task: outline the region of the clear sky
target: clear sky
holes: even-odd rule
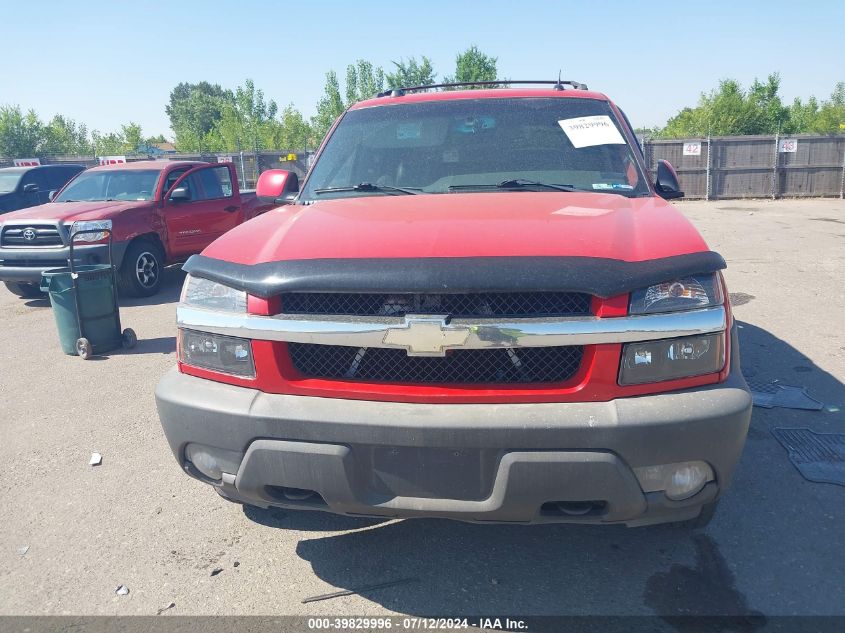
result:
[[[694,104],[700,92],[714,87],[720,78],[733,77],[745,85],[774,71],[781,72],[784,97],[829,96],[836,82],[845,79],[845,0],[766,1],[576,2],[501,1],[469,2],[430,0],[412,2],[392,1],[259,2],[250,0],[76,1],[5,1],[1,12],[3,60],[0,64],[0,103],[35,109],[45,121],[58,112],[106,133],[131,120],[141,124],[145,134],[171,133],[164,109],[170,91],[179,81],[208,81],[232,88],[249,78],[281,107],[290,102],[310,117],[322,92],[325,72],[333,68],[343,80],[346,65],[361,57],[389,69],[392,60],[427,54],[440,76],[453,73],[455,55],[471,44],[498,58],[500,76],[515,79],[555,79],[559,72],[607,94],[626,110],[635,127],[660,124],[684,106]]]

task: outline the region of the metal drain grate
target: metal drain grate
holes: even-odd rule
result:
[[[773,436],[787,449],[789,459],[804,478],[810,481],[835,484],[845,486],[845,434],[823,433],[817,433],[809,429],[794,429],[776,428],[772,430]]]

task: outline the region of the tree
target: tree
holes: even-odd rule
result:
[[[765,85],[755,80],[750,92],[746,93],[738,82],[732,79],[727,79],[720,81],[719,87],[709,93],[702,93],[697,106],[693,108],[686,108],[668,121],[660,136],[671,138],[711,135],[715,136],[761,134],[774,134],[787,118],[777,93],[779,88],[779,78],[776,74],[769,76]]]
[[[51,120],[43,129],[44,142],[41,151],[48,154],[85,155],[93,153],[93,148],[88,139],[87,127],[83,124],[78,124],[73,120],[57,114]]]
[[[403,60],[390,62],[396,67],[395,72],[386,74],[386,83],[388,88],[411,87],[416,86],[431,85],[436,82],[436,76],[430,59],[422,55],[422,60],[418,63],[416,59],[412,57],[406,62]]]
[[[280,149],[305,149],[309,147],[313,147],[317,144],[312,137],[312,129],[308,122],[304,119],[303,115],[290,104],[282,111],[279,137],[276,140],[276,147]]]
[[[784,106],[779,95],[780,77],[778,73],[773,73],[768,76],[765,83],[761,83],[755,78],[748,95],[748,99],[756,113],[756,121],[754,127],[761,131],[754,133],[776,133],[780,131],[785,131],[790,117],[789,108]]]
[[[120,136],[122,137],[126,153],[134,153],[139,151],[139,147],[143,144],[144,140],[141,125],[132,122],[121,126]]]
[[[146,146],[141,126],[133,122],[121,126],[120,131],[103,134],[96,130],[91,132],[94,153],[98,156],[119,155],[134,154],[140,151],[143,152]]]
[[[359,58],[354,64],[350,64],[347,68],[346,81],[346,103],[347,107],[359,101],[369,99],[384,90],[385,73],[381,67],[375,67],[368,61]]]
[[[838,83],[829,100],[820,102],[812,96],[805,103],[797,97],[789,107],[784,105],[779,94],[780,78],[776,72],[768,76],[764,83],[755,79],[748,91],[744,91],[737,81],[730,79],[722,80],[716,90],[701,94],[697,107],[686,107],[669,120],[658,135],[668,138],[680,138],[710,134],[716,136],[734,135],[815,133],[828,134],[841,132],[840,123],[845,123],[845,82]]]
[[[318,143],[320,143],[334,122],[343,112],[345,108],[343,100],[341,96],[339,84],[335,71],[329,71],[326,75],[326,81],[324,89],[324,94],[321,98],[316,107],[317,113],[311,120],[311,124],[314,136]]]
[[[4,105],[0,107],[0,156],[16,158],[37,156],[43,145],[43,124],[32,109],[24,115],[19,106]]]
[[[314,141],[318,146],[334,122],[344,111],[347,107],[359,101],[371,98],[384,89],[385,75],[382,67],[375,67],[368,61],[360,59],[354,63],[347,66],[345,91],[346,101],[342,97],[337,75],[334,70],[327,72],[324,93],[317,105],[317,114],[311,118],[311,130]]]
[[[456,56],[456,68],[454,76],[444,78],[444,83],[458,83],[484,81],[494,81],[498,79],[497,74],[497,58],[489,56],[483,53],[474,45]]]
[[[194,84],[183,82],[178,84],[170,93],[169,103],[164,108],[170,120],[173,131],[190,123],[194,130],[202,134],[206,134],[211,131],[221,116],[224,102],[232,102],[233,96],[232,91],[224,89],[218,84],[211,84],[205,81]]]
[[[184,151],[201,151],[207,148],[207,138],[221,121],[225,108],[234,101],[234,95],[231,90],[224,89],[218,84],[202,81],[195,84],[181,82],[171,91],[169,103],[164,107],[175,135],[177,148]]]
[[[838,82],[835,87],[829,99],[822,102],[815,117],[810,123],[808,131],[810,132],[824,134],[843,133],[842,125],[845,125],[845,82]]]
[[[98,130],[92,130],[92,142],[96,156],[123,155],[125,150],[124,139],[118,134],[113,132],[105,134],[101,134]]]
[[[215,126],[213,132],[207,138],[206,149],[218,151],[233,151],[244,149],[256,151],[274,144],[273,139],[278,133],[277,128],[280,124],[274,118],[278,109],[274,100],[265,101],[263,90],[256,88],[252,79],[247,79],[243,85],[236,88],[232,102],[224,105],[222,116]]]

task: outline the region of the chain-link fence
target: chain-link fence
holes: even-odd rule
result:
[[[647,164],[654,174],[659,159],[666,159],[675,167],[687,198],[702,199],[807,197],[845,197],[845,135],[812,136],[808,135],[782,136],[776,135],[699,138],[675,140],[646,139],[643,144]]]
[[[781,136],[776,135],[697,138],[677,140],[645,139],[643,145],[647,166],[655,174],[658,159],[666,159],[675,167],[687,198],[702,199],[805,197],[845,197],[845,135],[814,136],[810,135]],[[234,163],[242,189],[253,189],[260,173],[268,169],[279,168],[294,171],[301,178],[305,175],[313,158],[313,152],[279,151],[262,151],[219,154],[171,154],[155,157],[171,160],[200,160],[210,162],[230,161]],[[63,156],[49,155],[39,157],[42,164],[59,163],[79,163],[90,167],[99,163],[96,156]],[[146,160],[154,157],[146,155],[125,156],[127,161]],[[12,166],[12,159],[0,158],[0,167]]]

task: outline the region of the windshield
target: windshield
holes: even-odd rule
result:
[[[8,172],[4,173],[0,172],[0,193],[7,193],[15,190],[22,176],[22,172]]]
[[[301,201],[364,195],[398,195],[402,193],[443,193],[485,191],[539,191],[574,190],[625,195],[649,195],[648,185],[607,101],[582,98],[534,98],[466,99],[372,107],[348,112],[334,131],[299,197]]]
[[[160,173],[160,170],[110,170],[83,172],[64,189],[54,202],[123,200],[132,201],[152,200]]]

